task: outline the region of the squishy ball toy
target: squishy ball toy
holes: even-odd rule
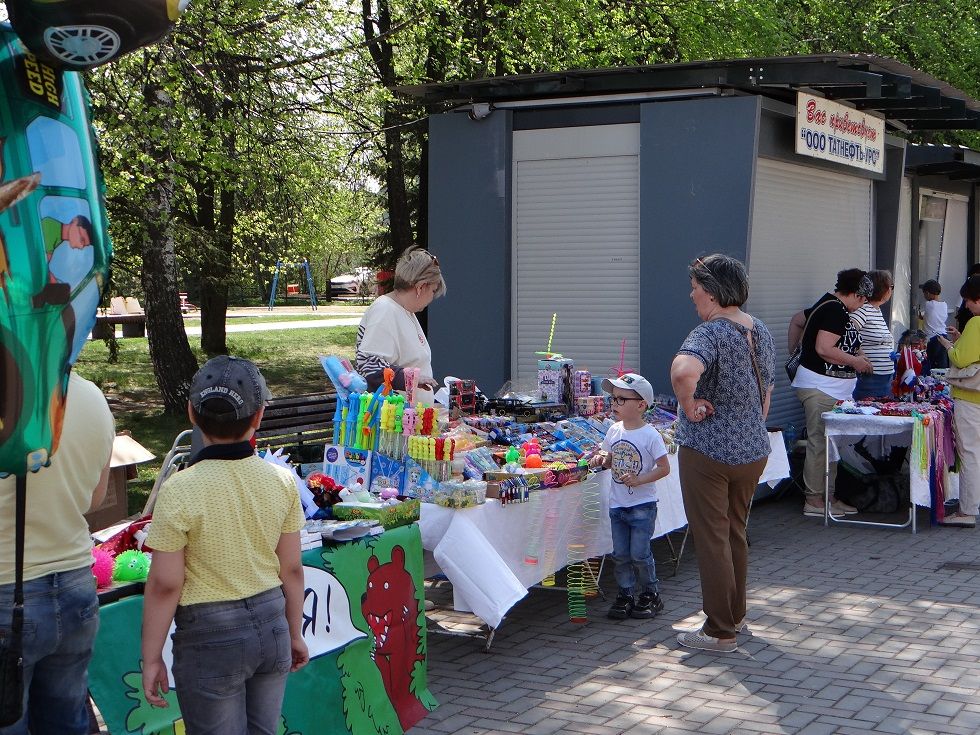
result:
[[[150,559],[148,555],[142,552],[134,550],[129,550],[123,552],[116,557],[113,573],[114,581],[128,582],[145,581],[148,575],[150,563]]]

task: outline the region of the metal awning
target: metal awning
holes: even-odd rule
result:
[[[956,180],[971,183],[980,183],[980,152],[962,146],[922,144],[909,144],[906,149],[906,171],[920,175],[937,175],[944,176],[951,180]]]
[[[933,77],[892,59],[862,54],[823,54],[821,55],[725,60],[564,71],[395,87],[398,93],[429,103],[499,103],[507,101],[576,97],[709,88],[764,95],[793,103],[797,90],[817,92],[831,99],[853,104],[857,109],[877,112],[911,130],[980,129],[980,103],[965,93]]]

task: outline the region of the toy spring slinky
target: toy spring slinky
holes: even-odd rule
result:
[[[542,526],[542,519],[543,507],[542,500],[543,492],[535,492],[530,495],[530,522],[527,531],[527,541],[524,556],[524,564],[528,566],[536,566],[538,563],[539,545],[540,541],[539,537]]]
[[[558,538],[558,514],[556,506],[557,498],[554,494],[559,490],[547,490],[545,499],[546,507],[544,514],[541,540],[544,550],[543,566],[548,569],[554,569],[555,561],[555,548]],[[542,586],[550,587],[555,585],[555,577],[553,572],[541,581]]]
[[[568,607],[570,621],[574,623],[587,623],[586,596],[593,596],[597,593],[596,576],[586,556],[587,542],[593,538],[599,517],[600,503],[597,484],[588,480],[582,484],[581,495],[577,516],[567,549],[568,566],[567,571]]]

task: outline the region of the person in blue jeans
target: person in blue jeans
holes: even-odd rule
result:
[[[84,735],[89,732],[87,671],[99,622],[99,608],[91,556],[92,541],[84,513],[102,505],[108,485],[110,456],[116,431],[110,409],[99,387],[73,373],[69,379],[60,443],[48,466],[27,477],[25,514],[24,607],[23,645],[24,689],[23,714],[17,722],[0,729],[0,735]],[[15,477],[0,479],[0,568],[0,649],[8,645],[14,596]]]
[[[308,663],[309,653],[302,635],[303,573],[298,535],[304,524],[298,491],[289,472],[258,457],[249,442],[261,420],[268,391],[259,369],[249,361],[221,355],[207,362],[192,379],[188,409],[192,423],[201,429],[204,446],[193,458],[192,465],[169,478],[161,488],[146,544],[155,550],[145,591],[142,644],[144,696],[153,706],[168,706],[169,678],[162,652],[171,623],[175,623],[172,672],[176,696],[188,735],[210,734],[275,735],[279,730],[287,675]]]
[[[665,607],[660,597],[651,544],[657,514],[656,481],[668,475],[670,470],[665,445],[658,431],[644,421],[644,413],[653,403],[654,393],[651,384],[639,374],[628,373],[617,379],[603,381],[602,389],[612,395],[613,416],[618,420],[608,431],[599,451],[590,462],[591,466],[612,469],[609,511],[613,544],[614,571],[619,593],[607,616],[612,619],[653,618]]]

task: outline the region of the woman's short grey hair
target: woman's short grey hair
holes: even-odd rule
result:
[[[722,307],[736,306],[740,307],[749,299],[749,287],[747,271],[742,262],[730,256],[719,254],[713,254],[694,259],[689,268],[689,275]]]
[[[447,290],[437,258],[426,250],[418,247],[414,247],[405,251],[397,261],[394,274],[393,285],[396,290],[411,290],[418,284],[427,283],[433,286],[434,297],[439,297],[445,294]]]

